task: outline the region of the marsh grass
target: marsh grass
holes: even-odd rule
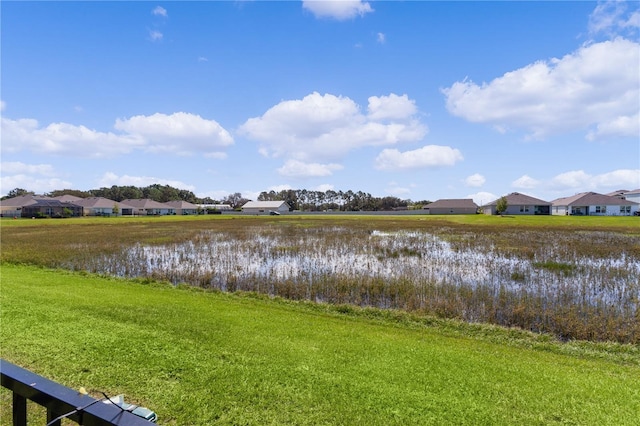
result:
[[[117,276],[166,281],[225,291],[251,291],[298,300],[389,309],[401,309],[417,313],[476,322],[486,322],[538,332],[550,332],[564,339],[610,340],[633,343],[640,342],[640,236],[635,228],[619,226],[630,222],[590,218],[575,229],[568,228],[560,218],[515,218],[511,221],[483,218],[470,226],[439,218],[303,217],[276,218],[188,219],[84,222],[60,221],[72,226],[17,224],[2,229],[2,261],[28,263]]]
[[[560,343],[549,335],[538,335],[518,330],[415,315],[405,311],[288,300],[256,293],[211,291],[184,285],[175,286],[142,278],[134,281],[90,274],[4,264],[2,270],[0,349],[2,357],[74,389],[84,387],[96,397],[101,390],[109,394],[124,393],[127,400],[156,410],[163,425],[267,424],[422,425],[426,424],[491,425],[571,424],[590,425],[632,425],[637,424],[640,356],[638,346],[587,342]],[[0,391],[1,425],[9,425],[10,394]]]

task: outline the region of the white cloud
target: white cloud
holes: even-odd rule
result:
[[[492,193],[488,192],[479,192],[477,193],[468,195],[466,198],[471,198],[476,204],[480,206],[485,205],[497,199],[499,197],[498,196]]]
[[[50,164],[28,164],[20,162],[1,162],[0,167],[2,175],[0,179],[0,193],[4,195],[14,188],[23,188],[36,193],[45,193],[56,189],[72,187],[72,183],[58,177],[58,174]]]
[[[478,85],[469,80],[454,83],[451,87],[444,89],[447,109],[450,113],[472,122],[485,123],[505,129],[514,128],[524,129],[532,138],[543,138],[549,135],[596,127],[589,134],[592,139],[605,136],[629,137],[638,136],[637,126],[626,121],[627,116],[631,120],[638,115],[640,91],[640,44],[620,37],[614,40],[587,45],[562,58],[538,62],[508,73],[490,82]]]
[[[406,198],[411,192],[410,188],[407,188],[399,186],[394,182],[392,182],[386,190],[386,193],[399,198]]]
[[[0,111],[4,111],[6,108],[6,102],[2,100],[0,100]]]
[[[308,10],[314,14],[317,18],[330,18],[338,20],[345,20],[353,18],[357,16],[363,16],[367,13],[373,12],[373,9],[369,3],[358,0],[303,0],[303,8]]]
[[[617,189],[633,189],[640,188],[640,169],[622,169],[595,175],[589,174],[582,170],[570,171],[557,175],[550,180],[549,185],[553,188],[559,191],[568,190],[572,190],[580,192],[584,191],[607,192]]]
[[[285,156],[302,161],[327,161],[341,158],[350,151],[367,146],[382,146],[423,139],[428,129],[411,114],[416,111],[413,102],[406,97],[393,95],[369,98],[369,116],[363,115],[358,105],[349,98],[314,92],[300,100],[291,100],[283,101],[269,109],[262,116],[247,120],[239,129],[239,133],[262,143],[260,151],[264,156],[277,157]],[[381,122],[381,118],[389,119],[390,122]],[[398,110],[392,109],[393,105],[397,106]]]
[[[205,57],[201,56],[197,58],[198,62],[208,62],[208,59]]]
[[[374,96],[368,98],[368,118],[371,120],[403,120],[411,117],[417,113],[417,109],[414,100],[410,100],[406,94],[399,96],[392,93],[388,96],[382,96],[378,97]]]
[[[46,164],[27,164],[20,162],[3,162],[0,164],[0,168],[3,174],[24,174],[48,176],[55,176],[56,174],[52,165]]]
[[[379,170],[403,170],[444,166],[453,166],[456,162],[464,160],[460,150],[446,146],[428,145],[419,149],[410,151],[402,152],[395,149],[384,149],[378,156],[375,161],[375,167]]]
[[[288,160],[282,167],[277,170],[280,175],[290,177],[295,177],[299,178],[304,177],[318,177],[331,176],[335,170],[341,170],[344,166],[337,164],[333,164],[307,163],[296,160]]]
[[[609,1],[599,3],[589,17],[589,32],[594,35],[599,33],[603,33],[610,36],[618,35],[624,33],[628,30],[636,29],[640,27],[640,12],[637,8],[637,2]],[[629,10],[629,5],[635,6],[634,9]]]
[[[615,117],[610,121],[599,123],[594,130],[591,130],[587,135],[587,140],[598,140],[605,139],[609,137],[615,137],[619,135],[636,135],[640,136],[640,113],[636,113],[635,116],[623,116]]]
[[[114,128],[137,136],[147,141],[146,149],[152,152],[169,152],[181,155],[188,155],[197,152],[209,153],[215,156],[217,152],[216,148],[225,147],[233,144],[234,140],[228,132],[214,120],[206,120],[198,115],[180,112],[169,115],[158,113],[148,116],[134,116],[128,119],[117,119]]]
[[[159,41],[163,39],[163,33],[157,30],[149,30],[149,39],[152,41]]]
[[[523,176],[519,178],[512,182],[511,186],[515,188],[522,189],[531,189],[535,188],[540,185],[541,182],[527,175],[523,175]]]
[[[386,37],[384,33],[380,32],[377,33],[377,38],[376,38],[378,43],[383,44],[385,43],[386,39]]]
[[[168,17],[168,14],[166,9],[160,6],[156,6],[152,11],[152,14],[156,16],[159,16]]]
[[[131,152],[135,148],[144,145],[144,141],[139,136],[99,132],[83,126],[78,126],[66,123],[53,123],[45,127],[40,127],[37,121],[32,119],[24,119],[14,120],[1,118],[2,151],[11,153],[23,150],[28,150],[38,154],[44,154],[65,155],[77,157],[98,158],[110,157]]]
[[[98,187],[110,187],[114,185],[121,186],[128,186],[145,187],[153,184],[168,185],[179,189],[183,189],[192,191],[196,188],[181,181],[145,176],[133,176],[125,175],[119,176],[111,172],[106,172],[100,179],[98,183]]]
[[[467,186],[474,187],[481,187],[486,181],[485,177],[482,175],[477,173],[467,177],[464,181]]]
[[[117,119],[114,126],[121,134],[93,130],[81,125],[79,126],[66,123],[54,123],[42,128],[35,119],[14,120],[1,118],[2,152],[10,153],[26,150],[39,154],[50,154],[92,158],[106,158],[129,153],[136,149],[143,149],[149,152],[163,152],[181,155],[188,155],[198,152],[210,158],[225,158],[226,154],[219,150],[235,143],[231,135],[214,120],[206,120],[197,115],[180,112],[170,115],[157,113],[150,116],[136,116],[126,119]]]

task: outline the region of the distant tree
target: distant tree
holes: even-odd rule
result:
[[[1,198],[2,200],[16,197],[20,196],[31,195],[35,195],[35,193],[31,191],[28,191],[24,189],[20,188],[17,188],[10,190],[7,195]]]
[[[502,196],[497,202],[496,206],[496,210],[497,214],[501,215],[506,211],[508,207],[508,203],[506,197]]]
[[[87,198],[92,196],[92,193],[88,191],[84,191],[71,189],[64,189],[62,190],[56,190],[49,192],[51,193],[46,194],[51,197],[57,197],[66,195],[70,195],[75,196],[81,198]]]
[[[236,209],[240,207],[250,200],[247,199],[243,197],[241,193],[235,192],[237,193],[230,194],[221,201],[225,204],[229,204],[233,209]]]

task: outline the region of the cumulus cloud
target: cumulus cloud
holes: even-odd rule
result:
[[[4,111],[6,108],[6,102],[2,100],[0,100],[0,111]]]
[[[71,182],[61,179],[53,166],[46,164],[28,164],[21,162],[2,162],[0,165],[1,174],[0,183],[0,193],[4,195],[14,188],[25,188],[33,191],[37,193],[45,193],[60,188],[72,186]]]
[[[145,187],[153,184],[168,185],[177,188],[193,191],[196,188],[177,180],[171,180],[147,176],[134,176],[126,175],[118,176],[117,174],[110,172],[106,172],[100,179],[98,183],[99,187],[110,187],[114,185],[121,186],[128,186]]]
[[[386,40],[386,37],[384,33],[380,32],[378,32],[377,35],[377,42],[381,44],[384,44]]]
[[[523,175],[523,176],[519,178],[512,182],[511,186],[515,188],[522,189],[531,189],[535,188],[540,185],[541,182],[527,175]]]
[[[66,123],[52,123],[45,127],[41,127],[37,121],[32,119],[24,119],[14,120],[1,118],[2,152],[10,153],[27,150],[40,154],[64,155],[91,158],[101,158],[110,157],[131,152],[135,148],[144,145],[144,141],[140,137],[133,135],[121,135],[108,132],[101,132],[90,129],[84,126],[78,126]]]
[[[402,120],[414,116],[417,112],[417,108],[414,100],[409,99],[406,94],[399,96],[393,93],[388,96],[382,96],[378,97],[374,96],[368,98],[368,118],[371,120]]]
[[[251,139],[261,142],[260,152],[265,156],[274,157],[286,156],[301,161],[328,161],[341,158],[350,151],[363,147],[393,145],[404,142],[421,140],[427,134],[427,128],[414,116],[415,106],[405,95],[399,96],[393,95],[369,98],[369,115],[363,114],[357,104],[347,97],[338,96],[314,92],[300,100],[286,100],[272,107],[261,116],[249,119],[239,129],[239,133]]]
[[[128,119],[117,119],[114,127],[122,133],[102,132],[90,129],[84,126],[65,123],[53,123],[43,128],[35,119],[1,119],[2,145],[2,152],[11,153],[26,150],[39,154],[49,154],[90,158],[108,158],[129,153],[136,149],[142,149],[151,152],[165,152],[186,155],[198,152],[213,158],[223,158],[225,154],[219,150],[234,143],[232,136],[214,120],[206,120],[197,115],[185,113],[176,113],[171,115],[159,114],[148,116],[135,116]]]
[[[310,11],[315,16],[318,18],[327,18],[339,20],[345,20],[365,15],[374,11],[369,3],[358,0],[303,0],[303,8]]]
[[[206,120],[198,115],[182,112],[169,115],[158,113],[148,116],[139,115],[124,119],[117,119],[114,128],[147,140],[146,149],[151,152],[169,152],[181,155],[189,155],[195,152],[218,153],[217,148],[233,145],[234,141],[230,134],[214,120]]]
[[[331,163],[332,164],[307,163],[296,160],[288,160],[282,167],[277,170],[280,175],[290,177],[304,178],[309,177],[318,177],[331,176],[334,171],[343,169],[342,165]]]
[[[463,156],[459,150],[446,146],[432,145],[428,145],[419,149],[403,152],[401,152],[396,149],[384,149],[378,156],[375,161],[375,168],[379,170],[386,170],[390,171],[399,170],[404,170],[444,166],[451,166],[458,162],[463,160]]]
[[[464,181],[467,186],[474,187],[481,187],[486,181],[485,177],[482,175],[477,173],[467,177]]]
[[[490,124],[501,129],[522,129],[532,138],[543,138],[549,135],[580,130],[587,131],[590,139],[609,137],[638,137],[638,100],[640,96],[640,44],[620,37],[613,40],[583,46],[576,51],[561,58],[538,62],[505,74],[488,83],[480,85],[466,79],[444,89],[447,110],[452,114],[473,122]]]
[[[571,171],[559,174],[551,179],[550,184],[553,188],[560,190],[571,190],[603,192],[622,188],[633,189],[640,188],[640,169],[622,169],[595,175],[592,175],[582,170]]]

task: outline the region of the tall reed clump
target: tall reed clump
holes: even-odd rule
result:
[[[189,240],[165,245],[136,243],[117,253],[74,259],[65,266],[72,268],[129,277],[148,277],[227,291],[252,291],[294,299],[306,299],[319,302],[402,309],[477,322],[487,322],[554,334],[564,339],[612,340],[629,343],[640,343],[640,264],[639,237],[634,235],[537,229],[517,230],[482,230],[476,231],[442,228],[423,230],[380,231],[358,227],[341,227],[255,226],[230,230],[202,231]]]

